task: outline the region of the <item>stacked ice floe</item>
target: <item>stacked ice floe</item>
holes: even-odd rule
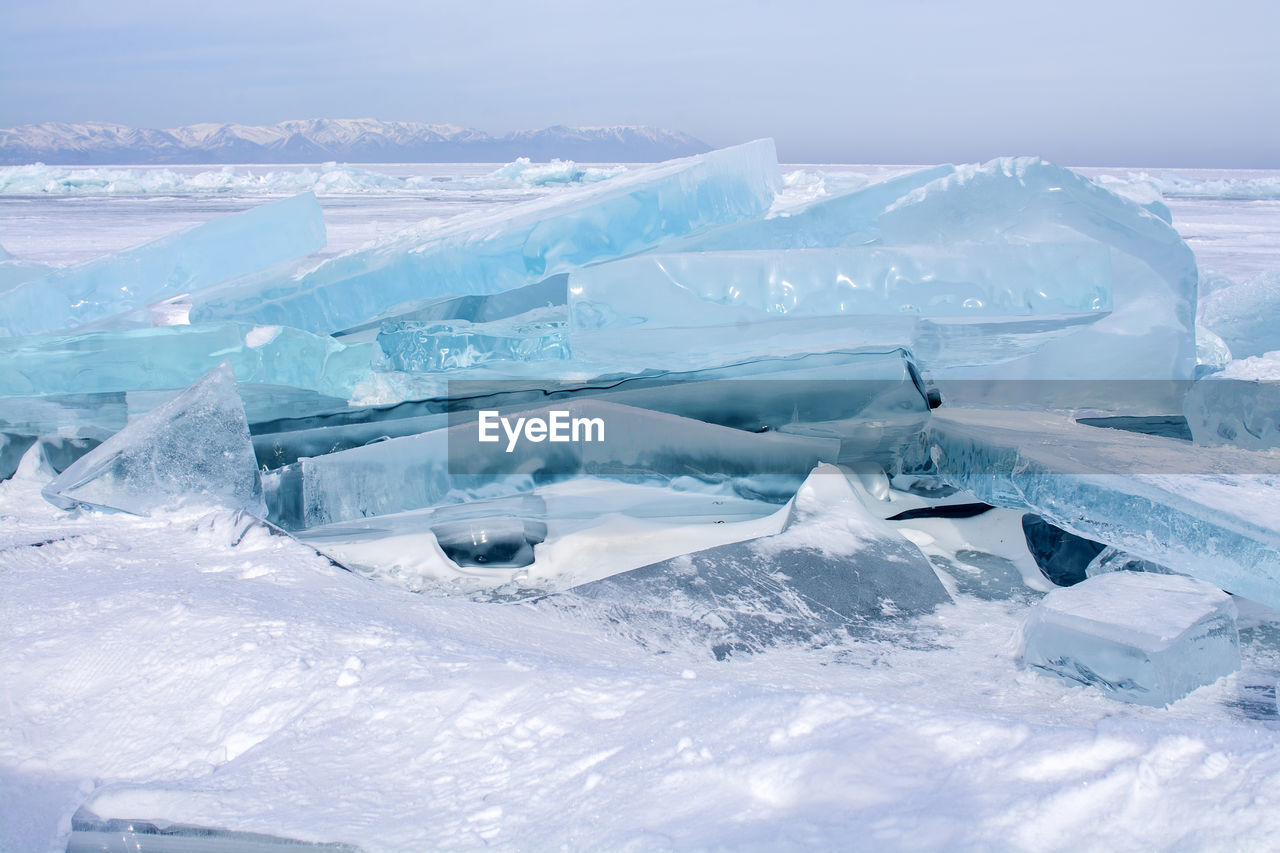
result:
[[[234,215],[98,261],[58,270],[0,260],[0,461],[9,473],[29,446],[61,473],[44,491],[59,506],[148,513],[186,501],[224,506],[261,516],[353,569],[415,589],[441,586],[508,598],[564,591],[612,604],[621,619],[661,611],[674,629],[707,635],[719,651],[862,630],[929,611],[949,598],[932,564],[880,511],[906,474],[922,514],[961,517],[975,500],[1029,514],[1024,530],[1049,578],[1078,584],[1045,597],[1026,625],[1027,663],[1136,701],[1164,704],[1232,669],[1237,655],[1230,592],[1280,607],[1280,461],[1265,449],[1276,445],[1276,398],[1228,357],[1278,349],[1274,280],[1222,287],[1201,308],[1207,328],[1196,331],[1198,269],[1191,251],[1158,210],[1034,157],[930,169],[774,210],[781,179],[769,140],[628,172],[482,215],[431,223],[382,243],[318,262],[306,257],[324,246],[323,216],[310,193]],[[1164,434],[1185,409],[1196,440],[1236,446],[1208,448]]]

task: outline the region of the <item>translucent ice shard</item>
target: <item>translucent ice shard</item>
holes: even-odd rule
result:
[[[1110,378],[1191,379],[1195,368],[1194,318],[1198,270],[1190,248],[1167,222],[1072,171],[1035,158],[1002,158],[981,166],[969,166],[915,190],[889,207],[876,223],[879,238],[887,245],[931,243],[950,245],[958,242],[1025,243],[1088,241],[1110,248],[1113,279],[1111,315],[1049,342],[1030,355],[989,367],[965,368],[935,377],[961,376],[1001,378],[1106,379]]]
[[[66,509],[82,505],[146,515],[155,510],[184,503],[211,504],[263,515],[261,488],[247,423],[230,364],[221,365],[163,405],[133,420],[128,426],[71,465],[42,490],[47,500]]]
[[[0,294],[0,335],[30,335],[67,329],[112,314],[130,311],[157,299],[200,289],[325,247],[324,221],[319,204],[310,192],[298,196],[223,217],[143,245],[33,279]]]
[[[1023,658],[1026,664],[1041,672],[1100,689],[1113,699],[1161,708],[1241,667],[1235,605],[1227,594],[1205,582],[1179,576],[1129,572],[1117,572],[1090,578],[1072,587],[1052,591],[1032,611],[1023,628]]]
[[[397,306],[381,316],[359,325],[333,333],[346,344],[356,340],[374,340],[384,324],[392,322],[441,322],[454,320],[484,323],[511,318],[531,311],[565,305],[568,274],[561,273],[547,278],[537,283],[494,294],[468,294],[457,296],[447,296],[411,302]]]
[[[1244,283],[1225,287],[1213,291],[1202,299],[1199,306],[1201,323],[1224,340],[1232,355],[1237,358],[1260,356],[1267,352],[1280,350],[1280,269],[1261,274]]]
[[[672,624],[678,631],[705,637],[719,657],[737,650],[756,650],[783,640],[810,642],[826,636],[839,636],[882,620],[925,613],[950,599],[929,562],[915,546],[865,509],[842,472],[833,466],[819,466],[795,494],[784,529],[779,533],[687,554],[576,588],[571,594],[605,603],[631,626],[656,621]]]
[[[698,252],[648,255],[587,267],[570,275],[569,298],[573,351],[578,358],[601,361],[630,359],[643,366],[666,366],[675,360],[728,359],[761,352],[810,351],[847,346],[902,346],[911,349],[924,368],[1009,360],[1077,327],[1106,318],[1111,308],[1112,277],[1110,251],[1096,243],[960,244],[773,251]]]
[[[935,411],[926,433],[930,455],[941,477],[990,504],[1033,511],[1054,525],[1082,537],[1111,546],[1272,607],[1280,606],[1280,531],[1274,521],[1280,511],[1280,457],[1232,448],[1205,448],[1177,440],[1076,424],[1068,418],[1033,412],[942,409]]]
[[[444,371],[502,362],[534,362],[564,360],[571,358],[567,314],[563,307],[537,309],[508,319],[477,323],[464,320],[430,321],[397,320],[384,323],[376,339],[381,353],[375,364],[378,369],[413,372]]]
[[[1205,377],[1192,384],[1185,399],[1184,412],[1193,437],[1197,444],[1212,445],[1233,445],[1252,450],[1267,450],[1280,447],[1280,352],[1271,352],[1261,356],[1231,361],[1220,371]]]
[[[339,256],[300,276],[213,291],[193,297],[192,320],[246,319],[328,333],[357,326],[407,301],[451,295],[495,293],[520,287],[587,263],[620,257],[706,227],[736,221],[762,213],[771,203],[780,178],[772,140],[759,141],[627,172],[598,184],[507,207],[494,214],[459,218],[428,230]]]
[[[585,398],[521,411],[495,409],[466,412],[458,425],[299,461],[272,473],[266,483],[271,520],[290,530],[528,491],[537,485],[587,474],[662,482],[683,476],[712,480],[761,474],[793,474],[807,472],[817,461],[837,458],[840,442],[830,438],[747,432],[662,413]]]

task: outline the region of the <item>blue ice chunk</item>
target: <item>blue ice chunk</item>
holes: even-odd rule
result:
[[[1206,448],[1171,439],[1078,424],[1065,417],[1039,412],[945,409],[935,410],[927,430],[928,452],[941,477],[990,504],[1035,512],[1053,525],[1273,607],[1280,606],[1280,530],[1274,521],[1280,513],[1280,456],[1231,448]]]
[[[535,310],[565,305],[568,275],[561,273],[547,278],[537,283],[494,294],[473,294],[440,297],[403,304],[368,322],[334,333],[334,337],[348,343],[358,340],[374,340],[384,324],[394,322],[439,322],[455,320],[483,323],[506,319]]]
[[[147,515],[156,510],[187,503],[215,505],[262,515],[264,511],[261,487],[246,420],[231,366],[224,363],[164,404],[130,422],[126,427],[72,464],[42,490],[46,500],[67,509],[82,505]]]
[[[1222,338],[1236,359],[1260,356],[1267,352],[1280,351],[1280,269],[1258,275],[1244,283],[1216,289],[1201,300],[1199,307],[1201,324]]]
[[[693,252],[827,248],[862,245],[876,240],[875,221],[885,209],[911,191],[956,172],[952,165],[941,165],[915,171],[843,194],[818,199],[803,206],[764,217],[709,229],[663,246],[664,252]]]
[[[8,259],[0,260],[0,295],[25,282],[44,277],[56,270],[57,268],[49,265],[33,262]]]
[[[352,395],[355,385],[369,376],[373,344],[345,345],[329,338],[285,327],[266,327],[231,322],[219,324],[159,327],[0,339],[0,397],[35,397],[183,389],[225,360],[232,366],[240,383],[291,387],[311,391],[344,401]]]
[[[482,438],[479,413],[452,427],[375,443],[294,463],[269,474],[266,487],[271,520],[290,530],[447,504],[520,493],[543,483],[587,475],[663,481],[686,475],[701,479],[771,473],[804,473],[820,460],[835,460],[841,445],[834,438],[746,432],[658,412],[590,399],[578,399],[522,411],[500,410],[507,423],[491,418],[493,441]],[[519,425],[540,419],[544,425],[541,436]],[[561,418],[564,437],[558,438],[557,416]]]
[[[31,335],[71,328],[109,315],[131,311],[159,299],[205,288],[249,272],[319,250],[325,246],[324,218],[313,193],[304,194],[225,216],[178,233],[86,263],[60,269],[44,277],[28,281],[0,295],[0,335]]]
[[[917,189],[889,207],[877,221],[878,235],[888,245],[931,243],[952,245],[958,242],[1055,243],[1081,239],[1112,249],[1113,293],[1111,315],[1046,344],[1032,354],[992,366],[979,366],[934,374],[938,380],[959,376],[1008,379],[1192,379],[1195,366],[1194,326],[1198,270],[1191,249],[1166,221],[1070,170],[1038,158],[1002,158],[980,166],[969,166]],[[1180,398],[1167,401],[1176,410]]]
[[[768,251],[699,252],[643,255],[572,272],[568,295],[574,355],[590,361],[627,361],[652,368],[739,358],[755,353],[813,351],[844,346],[904,346],[911,350],[924,368],[1005,361],[1107,316],[1111,308],[1112,272],[1110,250],[1093,242],[1058,244],[963,244]]]
[[[721,658],[738,651],[757,651],[784,640],[811,643],[860,631],[871,625],[928,612],[950,599],[927,558],[916,547],[865,508],[840,469],[823,464],[814,471],[795,494],[785,526],[780,533],[701,550],[580,586],[561,598],[570,602],[581,597],[605,605],[633,631],[662,626],[684,637],[696,636],[708,643]]]
[[[1036,671],[1100,689],[1112,699],[1162,708],[1240,668],[1240,658],[1235,606],[1230,596],[1208,583],[1181,576],[1128,572],[1117,572],[1090,578],[1074,586],[1052,591],[1032,611],[1023,627],[1022,660]]]
[[[571,359],[567,310],[561,306],[537,309],[508,319],[477,323],[464,320],[424,321],[416,320],[397,320],[384,323],[376,338],[381,355],[375,361],[376,369],[412,372],[453,370],[498,362],[535,362]]]
[[[758,215],[769,207],[780,179],[773,142],[767,139],[627,172],[604,182],[507,207],[495,213],[463,217],[337,257],[298,277],[193,295],[192,320],[245,319],[327,333],[356,326],[409,301],[446,296],[495,293],[527,285],[587,263],[621,257],[701,229]]]
[[[1232,445],[1252,450],[1269,450],[1280,447],[1280,352],[1272,352],[1256,357],[1231,361],[1221,370],[1192,383],[1185,400],[1184,412],[1195,443],[1205,445]]]

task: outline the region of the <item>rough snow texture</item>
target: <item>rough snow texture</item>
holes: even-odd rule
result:
[[[153,519],[85,514],[68,518],[39,500],[40,476],[0,484],[0,571],[7,593],[0,597],[0,679],[6,694],[0,738],[0,849],[62,851],[74,809],[88,799],[103,817],[168,820],[317,841],[346,841],[372,853],[433,849],[802,849],[847,847],[852,837],[880,849],[1012,850],[1267,849],[1280,830],[1273,794],[1280,784],[1280,733],[1271,722],[1241,716],[1242,681],[1226,678],[1163,710],[1124,705],[1017,668],[1015,635],[1027,605],[963,595],[899,635],[810,649],[786,645],[720,662],[694,638],[640,646],[603,612],[564,612],[415,595],[338,570],[300,545],[220,515],[172,514]],[[1275,642],[1252,630],[1244,649],[1253,666],[1274,664]]]

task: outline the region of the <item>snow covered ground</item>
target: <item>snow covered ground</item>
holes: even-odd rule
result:
[[[1271,850],[1280,831],[1280,614],[1240,601],[1243,669],[1162,710],[1128,705],[1030,673],[1016,663],[1018,626],[1047,585],[1033,579],[1014,511],[996,511],[970,520],[897,522],[898,528],[936,561],[955,602],[916,622],[824,646],[788,645],[718,661],[707,646],[645,622],[620,624],[588,601],[495,604],[402,590],[343,571],[299,543],[219,514],[178,513],[150,518],[56,511],[38,492],[51,475],[27,465],[0,496],[0,850],[63,850],[74,811],[86,802],[102,813],[357,845],[365,851],[497,849]],[[61,264],[113,250],[254,202],[253,197],[0,197],[0,243],[20,258]],[[1254,269],[1280,268],[1280,201],[1168,198],[1177,225],[1206,264],[1242,280]],[[354,245],[418,219],[548,189],[325,197],[332,250]],[[816,167],[790,180],[792,197],[887,174],[876,167]]]

